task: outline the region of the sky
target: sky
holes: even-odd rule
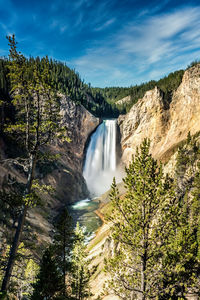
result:
[[[95,87],[116,86],[129,86],[152,80],[157,80],[176,70],[186,68],[192,61],[200,59],[200,0],[139,0],[54,0],[0,0],[0,56],[8,56],[8,48],[6,35],[15,34],[19,50],[26,56],[38,56],[42,57],[46,55],[56,60],[61,61],[77,71],[85,82]]]

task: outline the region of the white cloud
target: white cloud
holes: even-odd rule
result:
[[[121,50],[127,53],[133,54],[144,57],[150,62],[154,62],[157,60],[162,59],[163,55],[170,53],[175,50],[174,47],[179,44],[180,46],[180,34],[185,31],[185,36],[182,35],[183,43],[187,42],[187,38],[191,29],[196,31],[196,35],[198,31],[199,33],[200,26],[196,26],[196,21],[200,20],[200,11],[195,9],[191,8],[169,14],[166,14],[161,16],[151,17],[144,23],[137,26],[136,27],[134,23],[125,28],[126,35],[122,34],[121,33],[119,46]]]
[[[100,43],[87,50],[85,55],[73,61],[73,64],[80,73],[84,74],[83,77],[92,79],[96,77],[96,73],[105,72],[103,78],[108,77],[117,78],[123,78],[123,82],[127,82],[127,85],[135,83],[129,80],[144,81],[153,79],[170,72],[181,66],[180,60],[183,66],[187,60],[192,60],[194,50],[200,49],[200,7],[187,7],[180,10],[174,11],[160,15],[145,17],[144,21],[140,20],[140,24],[136,21],[125,24],[121,30],[107,37]],[[102,85],[108,84],[103,81],[101,80]],[[190,51],[190,56],[186,52]],[[105,26],[110,24],[103,23]],[[145,76],[143,80],[141,76]]]
[[[115,18],[113,18],[106,21],[106,22],[99,26],[94,29],[94,31],[100,31],[105,29],[109,26],[115,22]]]

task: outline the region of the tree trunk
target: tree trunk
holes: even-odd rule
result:
[[[146,298],[145,291],[146,293],[146,273],[145,275],[146,267],[146,250],[142,258],[141,267],[141,290],[142,294],[141,296],[141,300],[145,300]]]
[[[147,247],[146,243],[147,241],[146,230],[146,226],[144,225],[143,228],[142,245],[143,254],[141,257],[141,300],[145,300],[146,298],[146,272],[147,254]],[[146,207],[144,202],[143,201],[142,208],[142,217],[143,225],[144,223],[145,224],[146,218]]]
[[[63,246],[63,273],[64,279],[63,277],[64,289],[64,296],[66,296],[66,246],[65,248],[66,244],[66,236],[65,229],[64,227],[63,239],[64,237]]]
[[[6,270],[5,273],[2,284],[1,292],[5,293],[8,289],[9,284],[12,273],[13,268],[16,256],[20,242],[23,229],[27,212],[28,208],[28,204],[24,204],[21,214],[20,214],[18,223],[14,238],[10,252]],[[27,182],[25,193],[26,196],[30,193],[33,179],[36,162],[36,156],[34,153],[30,158],[30,164]]]

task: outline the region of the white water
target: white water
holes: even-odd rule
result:
[[[81,200],[77,202],[73,205],[71,207],[76,210],[81,209],[88,206],[90,201],[92,200],[88,199],[83,199],[85,200]]]
[[[112,180],[115,175],[116,167],[116,120],[105,120],[97,129],[95,133],[91,137],[91,139],[87,151],[85,163],[83,171],[83,175],[86,181],[89,190],[92,196],[98,196],[103,193],[107,191],[110,187]]]

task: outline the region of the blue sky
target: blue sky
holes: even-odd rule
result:
[[[5,36],[14,33],[18,42],[19,50],[27,56],[42,56],[46,55],[60,61],[66,62],[68,66],[75,69],[87,83],[90,82],[92,86],[104,87],[109,86],[130,86],[153,79],[158,79],[171,72],[185,67],[192,61],[200,58],[200,0],[189,1],[163,0],[142,0],[138,1],[124,0],[54,0],[33,0],[0,0],[0,56],[8,56],[8,48]]]

